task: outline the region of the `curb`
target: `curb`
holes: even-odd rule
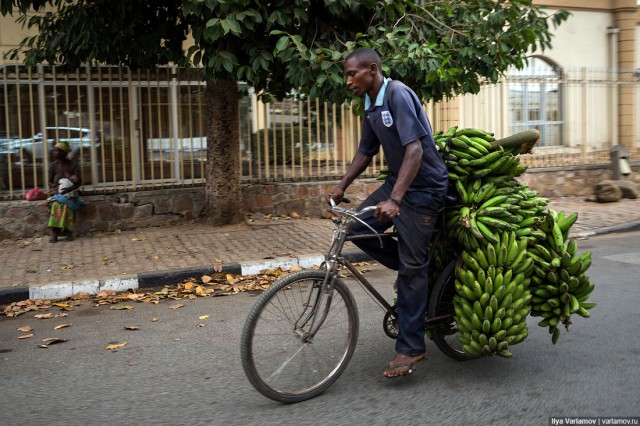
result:
[[[50,283],[45,285],[23,286],[7,289],[0,289],[0,306],[28,299],[45,299],[54,300],[67,298],[81,291],[91,294],[96,294],[104,290],[112,290],[119,292],[132,289],[161,287],[165,285],[172,285],[186,279],[215,273],[211,266],[174,269],[163,271],[145,272],[118,277],[114,277],[103,279],[92,279],[83,281]],[[307,268],[320,265],[325,259],[324,253],[297,257],[281,257],[270,259],[265,259],[236,263],[223,264],[219,273],[239,275],[255,275],[264,270],[280,268],[287,269],[296,266]],[[344,251],[343,255],[352,262],[366,261],[372,259],[360,250]]]
[[[640,220],[638,221],[631,222],[624,224],[616,225],[605,227],[598,228],[590,231],[584,231],[576,234],[575,237],[580,238],[587,238],[590,236],[601,235],[605,234],[623,232],[627,232],[636,230],[640,229]]]

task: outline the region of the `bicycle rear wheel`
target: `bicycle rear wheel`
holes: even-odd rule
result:
[[[288,403],[297,402],[315,397],[331,386],[344,371],[355,349],[358,336],[359,321],[355,300],[343,281],[336,277],[333,290],[330,300],[325,293],[317,307],[325,274],[322,270],[307,270],[292,273],[279,279],[264,292],[252,307],[244,326],[241,339],[241,355],[244,371],[252,385],[265,396],[276,401]],[[326,319],[311,341],[305,342],[302,336],[309,331],[313,310],[319,309],[318,318],[326,308],[330,304]]]
[[[444,269],[433,288],[432,294],[429,298],[428,318],[446,317],[450,315],[450,320],[446,320],[430,329],[434,343],[446,355],[454,359],[462,361],[473,359],[474,357],[467,355],[462,349],[462,345],[457,339],[459,332],[456,324],[453,318],[454,313],[453,298],[456,293],[454,284],[455,280],[455,266],[457,260],[452,260]]]

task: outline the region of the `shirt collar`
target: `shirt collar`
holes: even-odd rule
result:
[[[387,88],[388,83],[391,81],[391,78],[385,78],[384,81],[376,98],[374,106],[378,107],[383,105],[384,96]],[[370,108],[371,104],[371,100],[367,93],[366,95],[365,93],[365,102],[364,109],[367,110]]]

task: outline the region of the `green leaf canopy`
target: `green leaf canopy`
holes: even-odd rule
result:
[[[342,75],[342,62],[354,47],[363,46],[374,48],[382,56],[385,75],[404,81],[426,99],[438,100],[458,94],[478,92],[482,81],[494,82],[512,66],[523,67],[528,54],[551,47],[552,27],[567,19],[566,11],[551,13],[533,5],[531,0],[467,0],[410,1],[390,0],[159,0],[151,2],[139,2],[127,0],[79,0],[71,3],[61,0],[0,0],[0,12],[20,14],[52,5],[55,11],[19,17],[27,26],[38,28],[38,35],[26,39],[11,54],[31,65],[42,62],[65,65],[72,68],[91,61],[137,68],[168,64],[201,66],[208,80],[246,81],[267,97],[283,98],[294,88],[311,96],[338,102],[348,99]]]

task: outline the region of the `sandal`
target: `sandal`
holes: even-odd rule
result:
[[[58,239],[57,241],[57,236],[52,236],[51,238],[50,236],[49,242],[52,243],[57,243]]]
[[[389,362],[389,368],[385,369],[384,376],[388,378],[394,378],[402,376],[406,376],[412,374],[417,363],[418,363],[425,359],[424,354],[419,355],[412,357],[405,355],[401,354],[397,354],[395,358]],[[394,360],[400,356],[406,357],[409,360],[405,361],[396,361]]]

